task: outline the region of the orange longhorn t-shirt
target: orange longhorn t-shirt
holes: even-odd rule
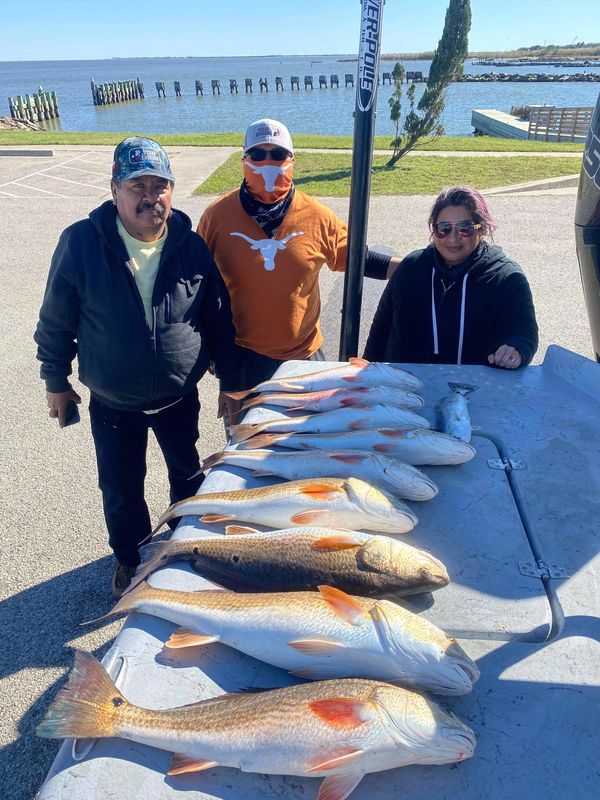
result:
[[[212,202],[201,217],[197,231],[205,240],[227,286],[230,296],[237,344],[278,360],[305,359],[318,350],[323,341],[319,324],[320,313],[319,272],[324,263],[333,271],[344,271],[347,251],[347,226],[328,208],[309,196],[297,190],[281,225],[270,239],[255,221],[243,210],[238,189]]]

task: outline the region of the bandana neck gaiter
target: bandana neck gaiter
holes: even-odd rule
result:
[[[294,164],[293,157],[281,162],[254,162],[248,158],[242,161],[245,182],[250,194],[260,202],[269,205],[281,201],[289,192],[292,185]]]

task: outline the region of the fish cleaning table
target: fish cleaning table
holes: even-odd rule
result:
[[[475,384],[480,388],[469,397],[477,456],[465,465],[420,468],[438,483],[441,492],[433,500],[410,504],[420,521],[405,541],[430,551],[447,565],[452,584],[432,594],[403,599],[403,603],[457,637],[481,670],[481,678],[468,696],[434,698],[474,729],[478,743],[473,759],[451,766],[415,766],[367,775],[350,796],[351,800],[397,797],[406,800],[522,800],[590,800],[600,797],[600,769],[597,756],[600,739],[600,408],[600,365],[553,345],[549,347],[543,365],[512,372],[476,366],[410,365],[409,369],[423,380],[424,414],[433,420],[433,403],[448,392],[448,381]],[[241,800],[315,798],[321,780],[252,774],[224,768],[166,778],[171,754],[120,739],[64,742],[38,796],[39,800],[89,800],[149,798],[156,800]],[[136,612],[130,615],[103,662],[129,701],[150,708],[169,708],[231,691],[290,685],[293,677],[220,644],[169,652],[162,648],[175,625]],[[213,468],[201,488],[202,493],[271,484],[274,478],[258,477],[238,467]],[[151,585],[194,591],[210,585],[185,565],[173,565],[151,576]],[[180,522],[174,538],[220,535],[223,525],[204,526],[189,516]],[[336,365],[288,361],[277,373],[278,378]],[[249,423],[282,414],[281,409],[253,408],[244,419]]]

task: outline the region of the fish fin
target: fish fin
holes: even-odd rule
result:
[[[355,464],[362,463],[367,456],[367,454],[363,455],[343,455],[335,455],[329,456],[334,460],[340,461],[344,463]]]
[[[449,382],[448,385],[451,391],[464,395],[471,393],[478,390],[479,386],[463,383],[455,383]]]
[[[352,793],[363,777],[365,773],[361,772],[351,772],[327,776],[320,785],[317,800],[345,800]],[[357,750],[353,753],[349,753],[345,756],[340,757],[333,762],[324,762],[327,763],[332,763],[332,766],[343,763],[354,755],[358,755],[364,751]],[[322,769],[327,769],[327,766],[323,766]]]
[[[248,526],[234,525],[227,526],[225,531],[227,535],[256,534],[260,532],[256,529],[255,529]]]
[[[261,449],[275,443],[281,436],[285,436],[285,434],[259,434],[257,435],[239,442],[242,450],[249,449]]]
[[[361,408],[368,408],[369,406],[365,399],[361,399],[350,397],[351,398],[342,399],[340,402],[340,406],[346,408],[346,407]]]
[[[254,389],[245,390],[234,392],[226,392],[225,395],[233,399],[240,400],[245,399],[248,395],[254,393]]]
[[[200,521],[208,523],[214,523],[226,521],[236,519],[236,515],[230,514],[207,513],[200,517]]]
[[[308,495],[317,499],[334,499],[336,495],[344,492],[344,488],[330,484],[322,484],[314,483],[307,486],[300,487],[298,490],[301,494]]]
[[[380,429],[379,432],[384,436],[391,438],[406,438],[406,430],[385,428],[387,429]]]
[[[370,361],[363,358],[357,357],[349,357],[349,363],[354,366],[359,367],[366,367],[370,365]]]
[[[262,423],[256,423],[252,424],[248,423],[241,423],[243,424],[232,425],[228,427],[229,434],[230,434],[232,443],[238,443],[247,439],[260,432],[262,428]]]
[[[193,772],[203,771],[220,765],[219,762],[204,759],[200,759],[195,756],[189,756],[182,754],[175,754],[172,757],[169,769],[167,773],[170,776],[178,775]]]
[[[276,474],[271,471],[263,469],[259,470],[252,470],[254,476],[272,476]]]
[[[305,655],[317,657],[322,656],[328,657],[338,653],[342,650],[347,649],[344,644],[328,639],[301,639],[287,642],[288,646]]]
[[[372,705],[354,698],[344,697],[333,697],[325,699],[313,701],[309,705],[310,710],[332,727],[349,728],[354,728],[360,726],[372,716]]]
[[[354,532],[350,531],[346,534],[334,534],[330,536],[323,537],[313,542],[312,547],[317,550],[340,550],[361,547],[365,542],[358,538]]]
[[[76,651],[74,665],[65,687],[60,690],[36,730],[37,735],[43,738],[103,738],[118,735],[119,723],[123,708],[130,705],[100,663],[91,655],[82,651]]]
[[[202,470],[204,471],[209,469],[220,464],[224,462],[224,453],[221,451],[211,455],[206,459],[202,463]]]
[[[365,430],[369,428],[369,424],[368,420],[356,420],[347,426],[349,430],[356,431],[361,430]]]
[[[141,595],[144,590],[152,590],[143,578],[137,582],[134,588],[123,594],[114,607],[107,613],[97,618],[80,623],[81,626],[86,626],[110,617],[133,610],[137,607]]]
[[[375,444],[372,449],[378,453],[389,453],[394,451],[394,446],[391,444]]]
[[[295,392],[302,391],[302,387],[295,383],[287,381],[283,381],[278,384],[280,390],[287,391],[291,391]]]
[[[262,396],[258,396],[253,398],[247,399],[242,405],[240,410],[242,411],[260,404],[262,401]]]
[[[220,641],[220,637],[215,635],[205,635],[195,630],[185,627],[180,627],[175,631],[165,643],[168,648],[175,649],[185,648],[193,646],[200,646]]]
[[[361,603],[354,597],[339,589],[325,585],[321,585],[317,587],[322,598],[334,611],[337,615],[346,621],[354,625],[359,625],[366,620],[367,615]]]
[[[321,509],[317,510],[312,510],[303,512],[299,512],[291,517],[291,522],[298,526],[310,525],[317,522],[322,519],[324,515],[328,515],[331,513],[326,509]]]
[[[357,381],[357,377],[355,376],[345,376],[341,379],[344,381],[352,383]]]

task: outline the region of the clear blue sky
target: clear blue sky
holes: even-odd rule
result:
[[[360,0],[264,0],[260,3],[243,0],[181,0],[174,2],[105,0],[87,5],[78,0],[23,0],[19,2],[4,1],[0,15],[0,60],[89,59],[146,56],[207,56],[353,53],[357,51],[360,14]],[[536,44],[569,44],[576,41],[600,41],[600,0],[471,0],[473,22],[469,42],[470,50],[504,50]],[[385,5],[382,52],[412,52],[434,49],[440,37],[448,0],[388,0]]]

